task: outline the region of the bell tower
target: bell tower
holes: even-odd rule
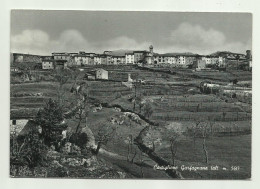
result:
[[[153,55],[153,46],[151,44],[149,48],[151,54]]]

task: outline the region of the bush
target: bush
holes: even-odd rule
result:
[[[88,138],[87,134],[85,133],[73,133],[70,138],[69,141],[70,142],[78,146],[83,149],[83,147],[84,149],[89,139]]]
[[[43,142],[36,130],[37,129],[31,129],[27,135],[20,137],[15,136],[11,136],[10,147],[10,164],[13,165],[18,165],[23,166],[27,165],[30,168],[36,167],[36,166],[40,165],[42,166],[46,164],[46,160],[47,158],[46,156],[48,148],[47,147]]]

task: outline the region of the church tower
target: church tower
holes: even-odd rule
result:
[[[153,55],[153,46],[151,44],[149,48],[151,55]]]

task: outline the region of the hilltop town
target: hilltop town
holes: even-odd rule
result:
[[[77,53],[72,53],[62,52],[54,53],[50,56],[44,56],[28,54],[16,53],[11,54],[11,63],[33,62],[39,64],[38,67],[44,70],[53,69],[58,66],[62,66],[64,67],[71,66],[104,65],[131,65],[136,64],[144,66],[161,66],[181,68],[193,68],[197,69],[214,68],[219,68],[224,69],[228,67],[236,67],[237,69],[250,70],[252,69],[252,58],[251,51],[247,49],[246,54],[233,53],[224,51],[213,53],[209,55],[202,55],[190,53],[167,53],[163,54],[155,53],[151,44],[149,50],[131,51],[104,51],[103,54],[99,54],[88,52],[81,51]]]

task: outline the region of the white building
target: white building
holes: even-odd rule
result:
[[[100,64],[101,64],[101,57],[99,55],[95,55],[97,56],[94,56],[94,63],[95,65]]]
[[[108,71],[107,71],[103,69],[97,69],[96,72],[96,79],[103,79],[108,80]]]
[[[127,53],[126,52],[125,57],[126,64],[134,64],[134,53]]]
[[[185,56],[181,55],[178,55],[177,58],[177,64],[180,65],[185,65],[186,61],[185,60]]]
[[[77,54],[79,55],[75,55],[74,58],[75,65],[79,66],[83,65],[87,65],[89,61],[89,56],[81,54]]]

